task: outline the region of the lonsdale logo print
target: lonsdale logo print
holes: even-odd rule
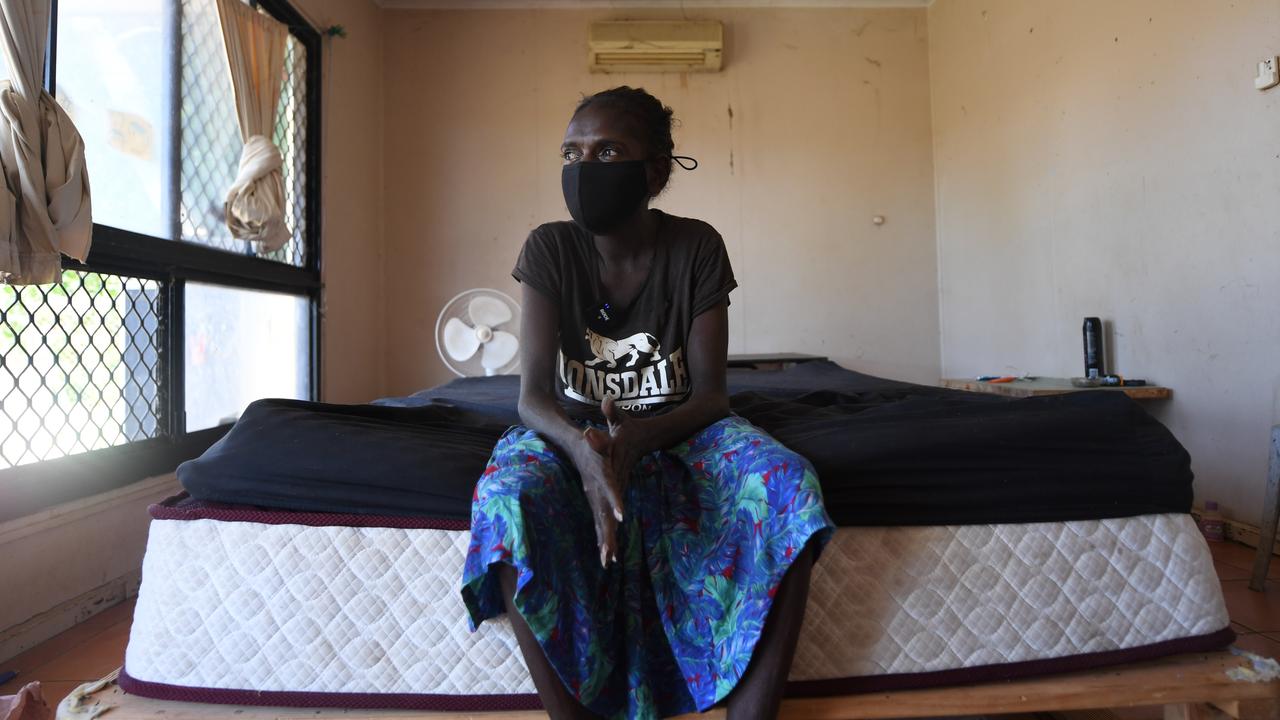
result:
[[[562,352],[558,357],[559,372],[567,396],[584,403],[599,404],[607,395],[616,399],[624,410],[682,400],[689,393],[689,381],[682,348],[675,350],[664,358],[659,340],[649,333],[639,333],[617,340],[606,337],[588,329],[584,337],[594,358],[583,363],[576,360],[567,360]]]

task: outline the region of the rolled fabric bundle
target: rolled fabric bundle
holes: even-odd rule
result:
[[[284,73],[288,30],[286,26],[240,0],[216,0],[238,121],[244,143],[237,177],[228,192],[224,206],[225,221],[233,237],[253,241],[259,253],[271,252],[284,246],[292,236],[284,221],[285,211],[282,156],[269,138],[273,131]]]
[[[19,242],[20,235],[17,225],[17,198],[10,189],[6,180],[9,173],[2,157],[0,157],[0,207],[0,282],[13,282],[14,278],[20,278],[22,274],[21,249]]]
[[[0,193],[0,278],[14,285],[55,283],[60,281],[62,253],[84,262],[88,255],[92,234],[91,201],[83,140],[70,118],[49,93],[42,90],[34,103],[9,81],[0,82],[0,164],[3,168],[5,186]]]
[[[237,177],[229,189],[224,206],[226,224],[234,237],[255,242],[260,252],[271,252],[284,246],[293,235],[284,221],[285,207],[282,168],[283,160],[281,153],[269,139],[262,135],[253,135],[246,141],[241,155]]]
[[[43,92],[40,99],[40,108],[44,121],[45,184],[48,201],[48,213],[57,235],[57,247],[59,252],[82,262],[86,260],[91,243],[92,227],[90,190],[83,139],[68,115],[49,93]]]

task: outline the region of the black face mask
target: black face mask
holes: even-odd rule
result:
[[[649,198],[648,181],[643,160],[608,162],[575,162],[562,167],[562,189],[569,213],[576,223],[595,235],[607,234],[632,215]]]

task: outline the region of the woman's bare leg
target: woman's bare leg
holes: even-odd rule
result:
[[[569,719],[573,720],[598,718],[571,695],[550,664],[532,631],[514,606],[517,579],[515,567],[500,563],[496,568],[503,598],[506,605],[507,615],[517,639],[524,659],[544,707],[553,720]]]
[[[777,716],[804,616],[808,593],[814,553],[813,545],[811,541],[792,564],[785,575],[775,596],[763,629],[745,673],[727,699],[729,720],[771,720]]]

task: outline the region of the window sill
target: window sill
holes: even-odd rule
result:
[[[53,507],[135,484],[142,480],[172,473],[183,461],[197,457],[227,432],[232,425],[229,424],[188,434],[179,441],[162,438],[149,439],[115,447],[0,470],[0,523],[30,516]]]

